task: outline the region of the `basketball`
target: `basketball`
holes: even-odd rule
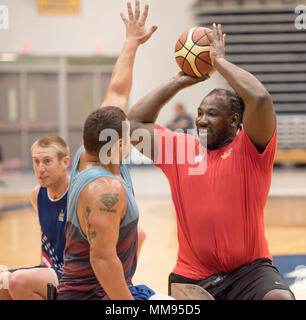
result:
[[[210,44],[209,40],[204,32],[212,32],[212,30],[208,28],[200,27],[195,27],[186,31],[181,35],[176,43],[175,48],[175,58],[177,63],[180,68],[184,73],[193,77],[202,77],[212,69],[212,66],[209,52],[210,50]]]

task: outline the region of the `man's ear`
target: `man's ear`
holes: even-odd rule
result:
[[[63,161],[66,168],[67,169],[69,167],[70,163],[70,157],[69,156],[65,156],[62,160]]]
[[[231,117],[231,127],[238,127],[240,123],[240,115],[238,113],[234,113]]]

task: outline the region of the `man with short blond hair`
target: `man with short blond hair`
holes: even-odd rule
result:
[[[30,196],[30,200],[33,206],[38,213],[42,233],[41,240],[41,246],[42,252],[41,265],[30,268],[23,268],[2,272],[0,276],[0,299],[28,300],[46,299],[47,295],[47,283],[51,283],[56,286],[58,283],[62,272],[63,258],[63,253],[65,245],[65,231],[67,204],[67,194],[69,182],[69,176],[67,170],[70,163],[69,148],[65,141],[59,136],[52,134],[47,134],[34,142],[31,148],[32,159],[34,172],[39,183],[39,185],[33,189]]]

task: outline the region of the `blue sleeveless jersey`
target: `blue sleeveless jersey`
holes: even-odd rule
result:
[[[49,198],[46,187],[41,187],[39,191],[37,200],[39,217],[42,235],[41,241],[42,255],[42,263],[44,266],[54,268],[59,277],[61,276],[63,264],[63,254],[66,240],[65,237],[65,227],[67,216],[67,191],[61,199],[54,201]]]
[[[126,282],[128,286],[132,285],[132,278],[135,272],[137,261],[137,240],[138,208],[134,197],[132,184],[128,169],[125,165],[121,164],[120,167],[121,174],[125,182],[116,177],[102,167],[92,167],[80,172],[78,170],[79,159],[84,147],[82,147],[77,151],[72,168],[68,196],[68,206],[66,232],[66,237],[67,241],[64,256],[64,262],[62,278],[58,287],[58,299],[79,299],[80,295],[83,291],[84,297],[90,293],[95,297],[104,297],[106,294],[95,275],[90,263],[90,246],[86,236],[82,231],[79,222],[77,212],[77,206],[79,195],[86,186],[97,178],[106,177],[114,179],[120,182],[125,190],[127,198],[127,207],[124,219],[121,221],[117,246],[117,254],[122,264]]]

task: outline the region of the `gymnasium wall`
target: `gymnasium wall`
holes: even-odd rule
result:
[[[119,14],[122,10],[126,14],[126,1],[120,0],[81,0],[81,11],[79,15],[44,15],[38,13],[36,0],[0,0],[0,5],[6,5],[9,10],[9,30],[0,30],[0,52],[19,53],[24,42],[29,43],[29,54],[34,55],[89,56],[95,54],[95,48],[98,43],[103,45],[103,55],[112,56],[119,54],[124,38],[124,27]],[[159,27],[151,40],[138,51],[134,72],[134,84],[130,100],[130,106],[149,91],[175,74],[178,70],[173,54],[175,42],[181,33],[195,24],[191,8],[195,1],[191,0],[178,1],[174,0],[146,0],[150,5],[150,10],[147,26],[155,24]],[[180,100],[193,115],[203,96],[218,84],[218,86],[227,86],[217,74],[208,82],[189,89],[177,95],[176,100]],[[172,117],[173,113],[172,105],[174,101],[170,101],[170,106],[162,111],[159,118],[159,123],[164,124]]]

